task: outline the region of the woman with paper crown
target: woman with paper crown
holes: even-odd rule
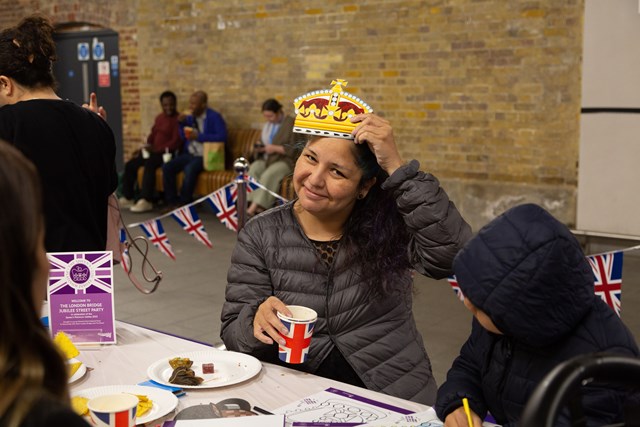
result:
[[[102,251],[106,248],[108,198],[115,191],[118,181],[115,165],[115,138],[106,121],[96,114],[69,101],[60,99],[54,91],[55,81],[52,70],[56,55],[55,43],[52,38],[53,28],[48,19],[37,14],[23,19],[17,26],[0,31],[0,116],[0,137],[14,145],[33,162],[40,174],[43,190],[45,223],[46,227],[45,246],[48,252],[85,251]]]
[[[14,427],[43,426],[87,426],[83,419],[74,413],[69,406],[67,367],[40,320],[40,308],[45,296],[49,266],[44,247],[44,220],[42,214],[42,202],[39,179],[33,165],[17,150],[0,139],[0,202],[7,207],[0,216],[0,317],[0,426]]]
[[[403,162],[396,147],[391,126],[387,121],[371,113],[371,108],[360,99],[342,90],[346,82],[339,79],[331,90],[311,92],[295,100],[296,116],[294,132],[311,135],[294,167],[293,183],[298,199],[254,217],[241,231],[232,258],[222,315],[222,338],[228,349],[252,354],[265,361],[279,363],[277,343],[283,341],[276,331],[287,332],[275,313],[291,314],[285,305],[304,305],[318,313],[306,363],[291,367],[425,404],[434,404],[437,389],[426,350],[412,315],[412,269],[430,277],[443,278],[450,274],[452,259],[471,235],[471,230],[433,175],[419,171],[418,161]]]

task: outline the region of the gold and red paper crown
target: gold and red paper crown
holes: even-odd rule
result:
[[[334,86],[330,89],[312,91],[296,98],[294,102],[296,116],[293,131],[297,133],[301,133],[325,137],[334,137],[348,139],[353,139],[351,132],[358,125],[348,120],[354,115],[373,112],[372,108],[361,99],[347,92],[343,91],[343,87],[347,85],[347,81],[337,78],[330,83]]]

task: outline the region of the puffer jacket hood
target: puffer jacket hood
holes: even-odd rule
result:
[[[459,285],[465,296],[477,307],[483,310],[504,334],[534,347],[542,347],[556,342],[573,330],[592,307],[595,296],[593,275],[579,244],[568,228],[539,206],[532,204],[525,204],[510,209],[481,229],[455,258],[453,266]]]

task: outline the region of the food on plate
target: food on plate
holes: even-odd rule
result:
[[[61,331],[56,334],[54,338],[54,342],[63,354],[67,360],[74,358],[80,354],[78,350],[71,340],[68,335]]]
[[[184,385],[200,385],[204,381],[203,378],[195,376],[195,372],[188,367],[179,366],[174,369],[168,381],[173,384]]]
[[[73,363],[69,363],[67,364],[68,370],[69,371],[68,373],[70,379],[78,370],[82,364],[82,362],[75,362]]]
[[[174,370],[179,367],[183,367],[190,368],[194,362],[188,358],[187,358],[176,357],[169,360],[170,365]]]
[[[146,413],[153,407],[153,401],[150,399],[145,395],[135,395],[138,397],[139,401],[137,407],[136,417],[140,417],[142,416]]]
[[[72,408],[78,415],[83,416],[89,414],[87,403],[89,399],[85,397],[79,396],[73,396],[71,399],[71,404]],[[153,405],[153,401],[145,395],[135,395],[139,401],[137,406],[136,415],[138,418],[149,412]]]
[[[71,398],[71,404],[72,408],[78,415],[82,416],[88,414],[89,410],[88,409],[87,403],[89,399],[84,397],[79,396],[75,396]]]
[[[214,364],[212,363],[203,363],[202,366],[202,370],[203,374],[213,374],[214,372]]]

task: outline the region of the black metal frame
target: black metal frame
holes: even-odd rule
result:
[[[535,389],[526,406],[519,424],[522,427],[553,427],[559,413],[564,407],[568,407],[571,417],[572,427],[587,426],[587,422],[582,405],[582,400],[581,386],[593,381],[613,382],[633,386],[640,387],[640,359],[631,357],[599,353],[586,355],[578,356],[559,365],[551,371]],[[616,424],[616,426],[640,426],[640,420],[625,419],[625,424]]]

